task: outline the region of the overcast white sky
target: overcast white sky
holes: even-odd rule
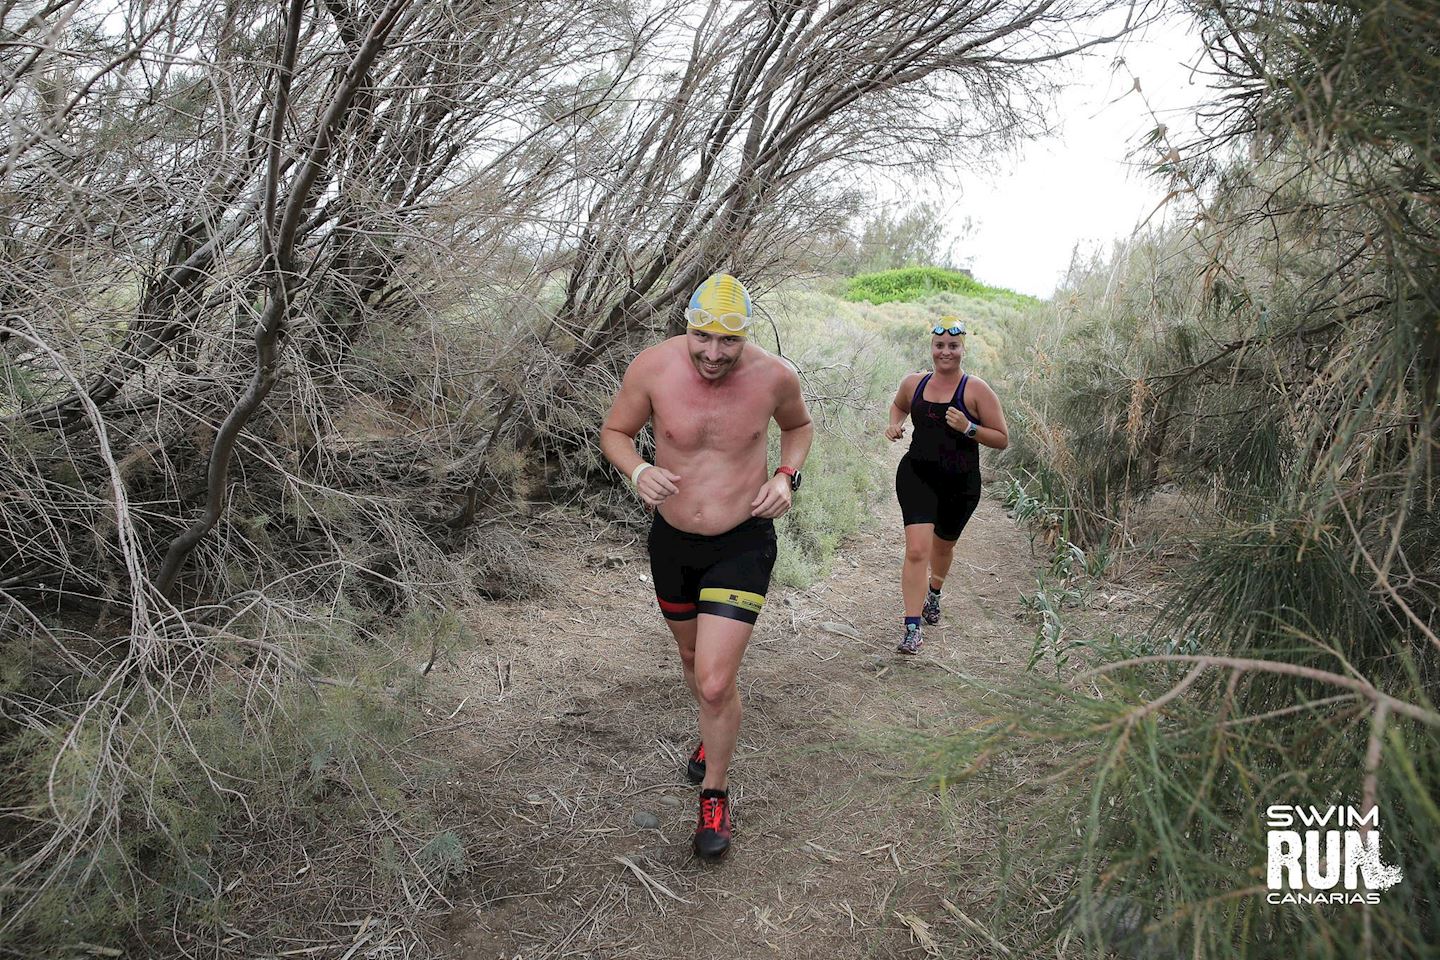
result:
[[[1145,177],[1137,159],[1126,158],[1155,122],[1141,97],[1131,91],[1133,76],[1138,78],[1150,107],[1173,130],[1186,128],[1193,108],[1208,98],[1203,73],[1191,73],[1201,56],[1201,44],[1192,20],[1178,18],[1149,28],[1146,33],[1078,65],[1058,101],[1058,128],[1054,136],[1027,145],[1014,156],[997,158],[988,174],[970,174],[926,191],[939,200],[957,225],[969,216],[979,227],[971,237],[954,245],[954,259],[968,260],[980,281],[1042,297],[1049,297],[1066,270],[1076,243],[1089,250],[1128,236],[1165,196],[1161,183]]]

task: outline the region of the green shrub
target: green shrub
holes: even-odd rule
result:
[[[845,299],[856,302],[865,301],[875,304],[917,301],[938,293],[955,293],[977,298],[1011,301],[1018,305],[1036,305],[1039,301],[1003,288],[990,287],[979,282],[967,273],[938,267],[916,266],[859,275],[849,280]]]
[[[779,582],[799,588],[829,574],[835,548],[848,535],[856,531],[870,514],[870,505],[889,489],[884,481],[888,471],[879,446],[886,442],[882,437],[855,437],[831,433],[819,436],[806,463],[804,484],[796,496],[791,511],[777,523],[779,550],[774,575]]]

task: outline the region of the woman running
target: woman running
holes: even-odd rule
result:
[[[1002,450],[1008,445],[1008,433],[998,397],[983,380],[962,371],[966,331],[962,322],[954,316],[942,316],[931,331],[932,371],[904,377],[892,402],[886,436],[891,442],[902,438],[907,414],[913,422],[914,432],[909,449],[896,471],[896,491],[903,517],[906,545],[901,581],[904,604],[904,634],[896,650],[916,654],[923,643],[921,623],[936,624],[940,619],[940,592],[950,568],[956,542],[979,501],[981,488],[978,444]]]

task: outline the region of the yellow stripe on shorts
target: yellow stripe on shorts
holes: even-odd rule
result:
[[[757,593],[719,588],[705,588],[700,591],[699,602],[703,603],[708,602],[731,606],[757,614],[761,611],[765,601],[765,597]]]

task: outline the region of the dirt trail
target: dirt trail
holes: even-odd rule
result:
[[[945,593],[945,617],[917,659],[896,654],[901,519],[893,502],[881,503],[871,524],[841,548],[831,576],[802,591],[773,587],[740,673],[745,718],[732,774],[736,841],[726,861],[701,864],[689,852],[697,796],[680,769],[696,738],[695,710],[680,680],[677,655],[654,605],[643,541],[610,538],[611,530],[557,532],[557,542],[573,535],[572,548],[555,554],[555,574],[568,586],[551,601],[492,605],[472,614],[473,626],[486,641],[450,664],[442,680],[454,717],[438,716],[432,743],[474,772],[470,855],[474,878],[435,937],[437,951],[464,960],[598,958],[1000,956],[994,945],[940,902],[944,898],[972,919],[987,916],[995,891],[978,885],[972,866],[978,831],[955,832],[966,811],[949,810],[884,744],[886,733],[954,722],[953,673],[995,680],[1023,671],[1030,647],[1017,596],[1033,583],[1028,540],[987,497],[964,534]],[[655,816],[659,828],[637,828],[636,816]]]

